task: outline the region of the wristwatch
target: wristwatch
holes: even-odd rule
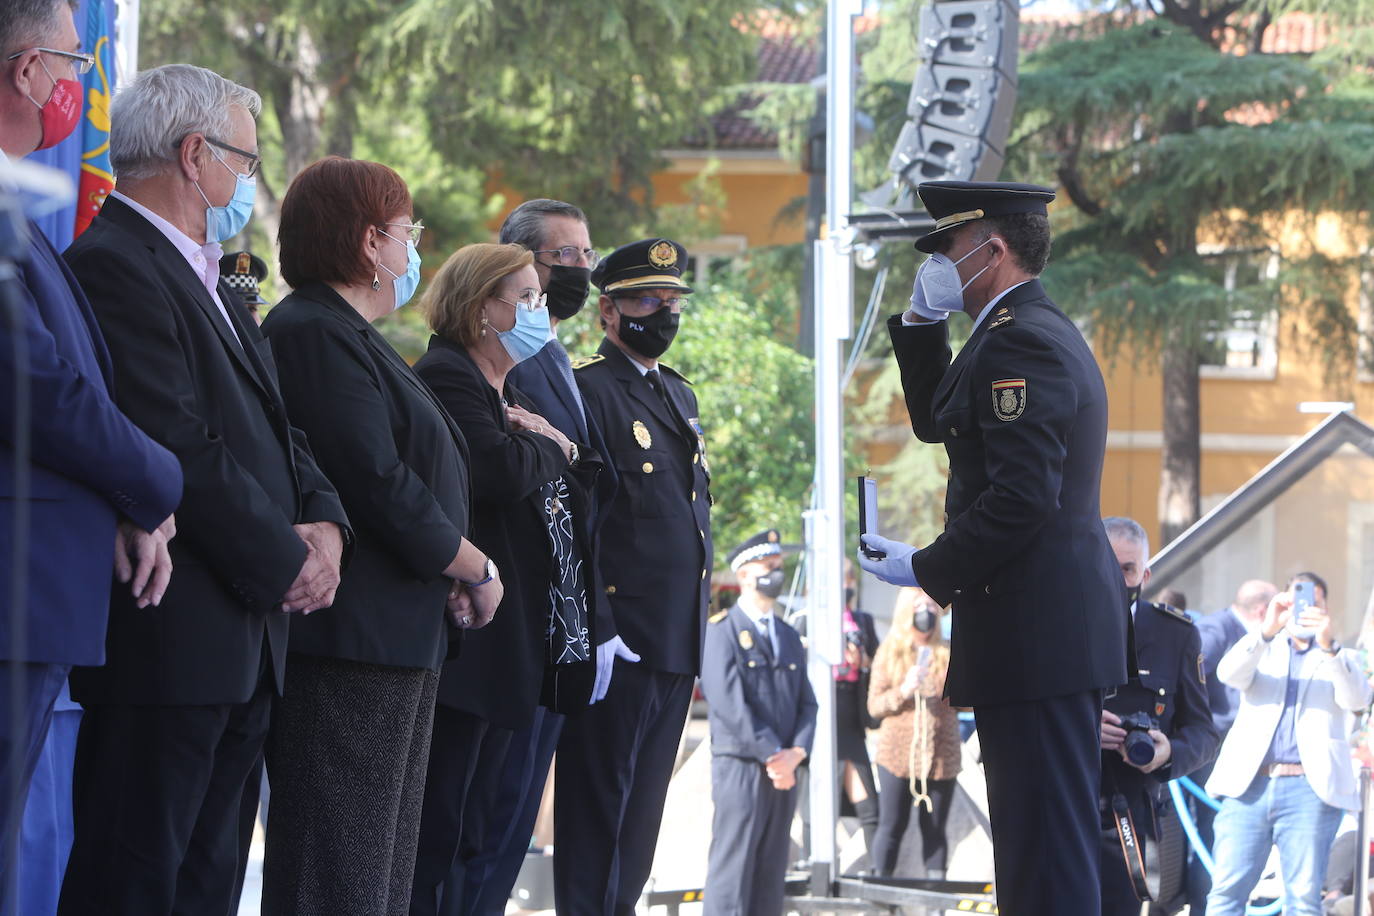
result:
[[[570,441],[569,465],[575,465],[578,463],[580,456],[580,452],[577,443]]]
[[[496,567],[492,559],[488,557],[485,562],[484,569],[484,578],[477,581],[470,582],[463,580],[459,580],[463,585],[470,588],[482,586],[492,581],[496,574]]]

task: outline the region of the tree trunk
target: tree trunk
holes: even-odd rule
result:
[[[1181,342],[1182,335],[1175,331],[1170,333],[1163,352],[1162,364],[1163,386],[1163,439],[1161,455],[1161,473],[1158,504],[1160,548],[1168,544],[1195,522],[1200,514],[1200,359],[1196,346]]]

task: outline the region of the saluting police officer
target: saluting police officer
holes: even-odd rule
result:
[[[814,734],[817,704],[807,676],[804,647],[797,632],[773,613],[785,580],[778,531],[769,528],[736,547],[727,558],[741,588],[736,605],[709,618],[701,680],[709,711],[714,815],[704,898],[704,916],[781,916],[792,819],[796,805],[796,767],[808,756]]]
[[[1003,916],[1096,916],[1099,911],[1099,732],[1103,690],[1126,682],[1128,614],[1121,577],[1100,520],[1099,491],[1107,428],[1107,396],[1101,373],[1078,328],[1051,302],[1038,278],[1048,260],[1051,189],[1028,184],[942,181],[922,183],[917,192],[936,224],[915,245],[932,256],[918,270],[909,311],[887,322],[913,427],[921,441],[945,444],[950,464],[944,533],[923,550],[868,534],[864,541],[886,554],[881,562],[860,556],[863,568],[894,584],[920,587],[941,605],[952,605],[952,635],[946,694],[952,706],[973,706],[983,755],[993,836],[998,905]],[[975,323],[969,338],[952,363],[946,317],[962,309]]]
[[[1102,916],[1138,916],[1142,898],[1136,890],[1144,876],[1144,862],[1122,840],[1113,803],[1118,796],[1129,806],[1131,832],[1141,832],[1157,842],[1160,838],[1159,815],[1166,781],[1188,775],[1214,758],[1221,739],[1210,715],[1199,632],[1185,613],[1172,607],[1140,600],[1141,589],[1150,580],[1148,534],[1135,520],[1122,517],[1108,517],[1103,523],[1131,599],[1138,673],[1106,700],[1101,720],[1103,840],[1101,850]],[[1137,765],[1127,758],[1122,717],[1143,713],[1156,725],[1146,733],[1153,746],[1153,757]],[[1144,849],[1136,840],[1134,850]]]
[[[688,251],[672,240],[656,238],[621,246],[597,265],[591,279],[600,288],[599,309],[605,336],[596,356],[573,364],[587,415],[600,430],[620,485],[612,503],[602,508],[600,566],[618,635],[642,657],[638,663],[617,657],[606,698],[568,720],[556,757],[555,838],[555,888],[558,913],[573,916],[631,915],[650,872],[667,789],[702,656],[711,563],[709,475],[696,399],[684,377],[658,361],[675,338],[691,287],[681,279]]]

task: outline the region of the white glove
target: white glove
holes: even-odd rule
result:
[[[596,646],[596,670],[593,690],[589,705],[594,704],[605,697],[611,684],[614,662],[617,657],[635,664],[640,661],[640,656],[629,648],[618,635]]]
[[[898,541],[891,540],[876,534],[863,534],[860,539],[867,547],[886,553],[886,558],[878,560],[870,559],[860,550],[858,556],[860,567],[888,583],[900,586],[918,587],[918,583],[912,565],[911,560],[916,548]]]
[[[910,309],[903,317],[905,322],[913,315],[928,321],[941,321],[948,318],[950,311],[933,307],[928,301],[922,282],[922,275],[931,260],[927,259],[917,271],[910,300]]]

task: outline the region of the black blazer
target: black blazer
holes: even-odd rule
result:
[[[1048,298],[1038,279],[1015,288],[999,301],[951,363],[947,322],[904,327],[896,315],[888,323],[913,428],[921,441],[945,444],[950,464],[944,533],[912,559],[919,585],[941,605],[953,604],[951,659],[945,692],[953,705],[965,706],[1037,699],[1125,683],[1129,613],[1121,575],[1101,522],[1099,495],[1107,428],[1107,396],[1101,373],[1080,331]]]
[[[385,665],[438,669],[448,648],[445,606],[451,580],[441,574],[456,555],[467,529],[470,497],[465,439],[433,394],[379,333],[329,285],[313,282],[295,291],[270,311],[262,326],[278,363],[282,389],[292,421],[306,431],[319,464],[335,484],[355,529],[356,551],[330,609],[291,620],[291,651]]]
[[[608,591],[618,633],[649,669],[695,676],[700,671],[712,561],[709,476],[696,398],[683,377],[660,363],[660,375],[676,409],[672,413],[647,380],[609,340],[603,340],[596,360],[580,365],[575,374],[588,412],[603,433],[609,451],[605,459],[615,467],[620,485],[600,529],[600,569]]]
[[[175,570],[160,608],[137,609],[124,585],[112,590],[106,666],[72,672],[72,694],[79,702],[195,705],[245,702],[250,698],[260,676],[265,640],[278,690],[283,671],[288,621],[278,606],[305,560],[306,547],[291,525],[330,520],[347,528],[347,517],[335,491],[312,458],[304,434],[289,425],[268,343],[242,309],[228,308],[236,338],[196,273],[161,231],[121,201],[112,197],[64,256],[88,296],[111,354],[117,405],[132,421],[179,458],[185,480],[183,497],[176,514],[178,532],[170,547]],[[220,299],[232,306],[234,293],[220,281]]]
[[[473,490],[471,540],[497,563],[506,592],[493,621],[484,628],[466,633],[460,657],[444,666],[439,688],[439,703],[478,716],[502,728],[518,729],[528,724],[540,699],[546,656],[546,629],[550,613],[549,588],[553,575],[552,558],[539,487],[568,471],[568,459],[553,440],[538,434],[510,431],[500,399],[465,349],[458,344],[435,336],[414,369],[432,389],[465,435],[470,449]],[[532,411],[535,406],[507,381],[504,399]],[[573,480],[574,518],[586,512],[586,497]],[[591,556],[582,525],[577,526],[585,556]]]

